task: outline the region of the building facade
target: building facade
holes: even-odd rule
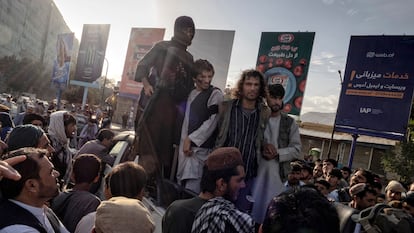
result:
[[[54,57],[56,56],[56,47],[57,35],[63,33],[70,33],[71,31],[60,12],[52,0],[1,0],[0,5],[0,58],[7,56],[14,56],[18,59],[26,58],[43,63],[47,67],[52,69]],[[76,54],[79,46],[79,42],[74,40],[74,54]]]

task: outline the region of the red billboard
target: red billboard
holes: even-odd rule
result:
[[[131,31],[125,62],[119,92],[122,94],[132,95],[134,97],[138,98],[141,92],[142,87],[142,83],[134,81],[135,74],[136,68],[140,60],[153,46],[157,42],[163,40],[165,29],[159,28],[132,28]]]

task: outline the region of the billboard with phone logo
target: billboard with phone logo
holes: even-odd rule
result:
[[[303,96],[305,91],[307,77],[315,33],[313,32],[262,32],[258,56],[256,65],[256,69],[260,71],[264,74],[268,85],[275,84],[281,84],[285,89],[284,104],[283,111],[293,115],[299,115],[302,107]]]

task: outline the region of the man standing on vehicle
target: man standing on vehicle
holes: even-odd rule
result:
[[[216,147],[222,147],[224,146],[235,147],[240,150],[245,167],[246,173],[246,187],[240,190],[236,205],[240,210],[247,212],[251,210],[251,200],[248,200],[248,196],[252,194],[253,181],[257,174],[257,157],[261,156],[261,150],[266,122],[270,114],[270,112],[263,101],[265,97],[265,84],[263,74],[260,72],[252,69],[243,71],[239,80],[234,94],[236,98],[222,103],[219,110],[219,132],[216,143]]]
[[[170,41],[163,41],[156,44],[140,61],[137,67],[135,76],[135,80],[143,83],[143,91],[140,98],[136,121],[136,130],[138,138],[136,144],[135,152],[140,155],[140,162],[145,168],[149,174],[157,174],[157,178],[166,177],[170,177],[172,161],[174,149],[173,144],[178,145],[183,117],[185,102],[190,92],[194,87],[192,76],[193,57],[187,50],[194,36],[195,28],[192,18],[185,16],[181,16],[176,19],[174,27],[174,35]]]
[[[177,177],[179,183],[186,188],[198,193],[200,192],[200,183],[204,162],[214,146],[215,141],[217,134],[217,124],[218,106],[223,100],[223,94],[219,89],[211,85],[214,74],[214,69],[211,63],[206,60],[199,59],[195,62],[194,67],[195,75],[194,80],[197,86],[190,94],[187,101],[185,116],[181,133],[181,138],[179,150]]]

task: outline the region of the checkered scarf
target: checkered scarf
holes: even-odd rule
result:
[[[254,222],[251,217],[247,214],[240,211],[235,207],[233,203],[221,197],[215,197],[204,204],[197,213],[192,228],[192,233],[220,233],[229,232],[225,230],[232,229],[234,230],[230,232],[245,233],[254,233]]]

